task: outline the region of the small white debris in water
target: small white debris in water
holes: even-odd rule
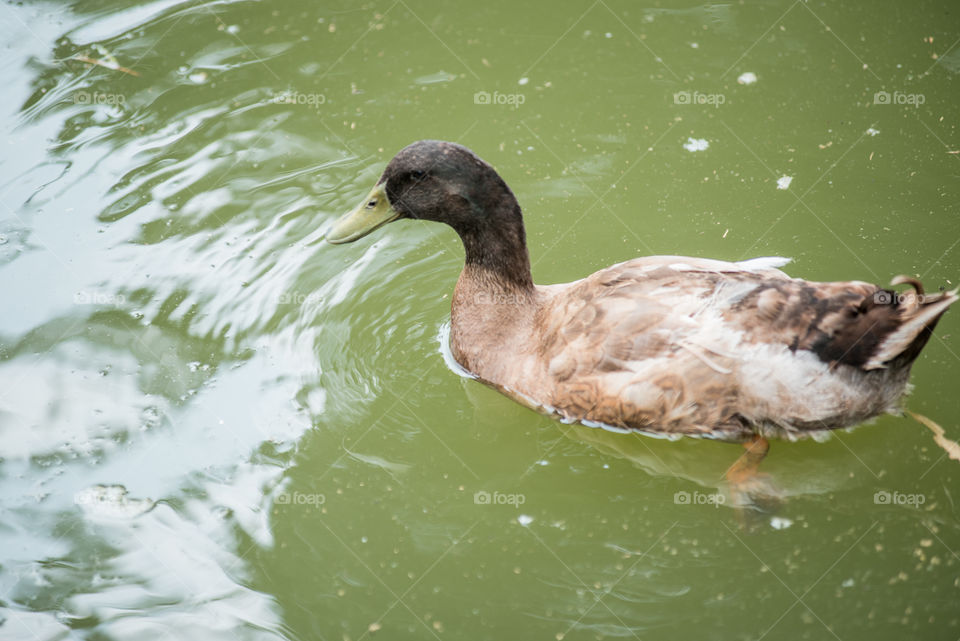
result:
[[[518,84],[522,86],[528,84],[529,80],[529,78],[525,77],[523,77],[518,80]]]
[[[749,85],[755,83],[758,79],[755,73],[751,72],[745,72],[738,77],[737,80],[738,83],[744,85]]]
[[[709,147],[709,142],[705,139],[697,139],[690,137],[687,142],[683,144],[683,148],[691,152],[695,152],[705,150]]]
[[[605,33],[605,38],[609,39],[613,37],[612,33],[608,32]]]
[[[847,588],[854,586],[855,582],[852,578],[848,578],[841,583],[842,587]]]
[[[690,43],[690,45],[691,48],[695,49],[699,48],[699,44],[695,42]]]
[[[203,84],[207,81],[208,77],[207,73],[203,71],[198,71],[189,75],[188,77],[190,81],[196,84]]]
[[[537,465],[543,466],[547,466],[549,463],[550,462],[544,459],[541,459],[536,462]]]
[[[783,530],[789,528],[794,523],[791,519],[780,517],[775,517],[770,518],[770,523],[773,528],[777,530]]]
[[[238,33],[240,29],[238,25],[229,25],[226,29],[226,31],[230,34],[234,34]]]
[[[534,520],[532,516],[522,514],[517,517],[518,523],[522,526],[526,527],[530,525]]]
[[[871,127],[867,129],[865,133],[871,136],[875,136],[879,134],[881,132],[880,131],[872,127]]]
[[[794,177],[784,175],[777,180],[777,190],[784,190],[788,189]]]

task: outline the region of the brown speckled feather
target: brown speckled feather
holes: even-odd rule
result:
[[[613,266],[572,284],[538,287],[535,296],[518,306],[513,298],[501,296],[501,304],[470,305],[462,295],[454,298],[454,355],[474,373],[528,403],[554,411],[566,419],[616,428],[738,439],[757,433],[795,436],[805,432],[852,425],[896,408],[907,382],[909,366],[940,314],[956,299],[951,293],[928,297],[922,306],[900,300],[894,293],[863,282],[816,283],[790,278],[777,269],[678,257],[648,257]],[[920,313],[928,317],[913,336],[901,339],[901,350],[887,364],[870,362],[896,330]],[[466,271],[457,291],[474,288]],[[524,338],[511,343],[510,336]]]

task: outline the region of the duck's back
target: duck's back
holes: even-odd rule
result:
[[[541,288],[544,300],[533,324],[542,374],[522,381],[504,381],[504,385],[551,407],[567,419],[619,428],[736,439],[755,433],[798,434],[856,424],[886,411],[894,411],[907,383],[909,368],[940,315],[957,297],[950,293],[904,299],[864,282],[814,283],[790,278],[777,269],[786,259],[760,259],[738,263],[676,257],[647,257],[616,265],[575,283]]]

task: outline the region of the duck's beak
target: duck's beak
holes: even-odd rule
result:
[[[385,192],[384,183],[377,184],[366,198],[356,208],[340,217],[333,225],[326,235],[327,242],[334,244],[348,243],[359,239],[385,224],[394,220],[400,216],[394,211]]]

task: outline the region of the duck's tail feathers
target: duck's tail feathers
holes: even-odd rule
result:
[[[935,326],[948,307],[958,300],[958,292],[959,288],[930,295],[924,293],[924,288],[918,280],[903,276],[898,276],[892,280],[892,285],[910,284],[914,290],[903,293],[878,289],[874,296],[878,302],[889,304],[897,316],[897,322],[894,328],[881,340],[862,368],[868,370],[897,366],[902,367],[910,364],[915,360],[929,339]]]

